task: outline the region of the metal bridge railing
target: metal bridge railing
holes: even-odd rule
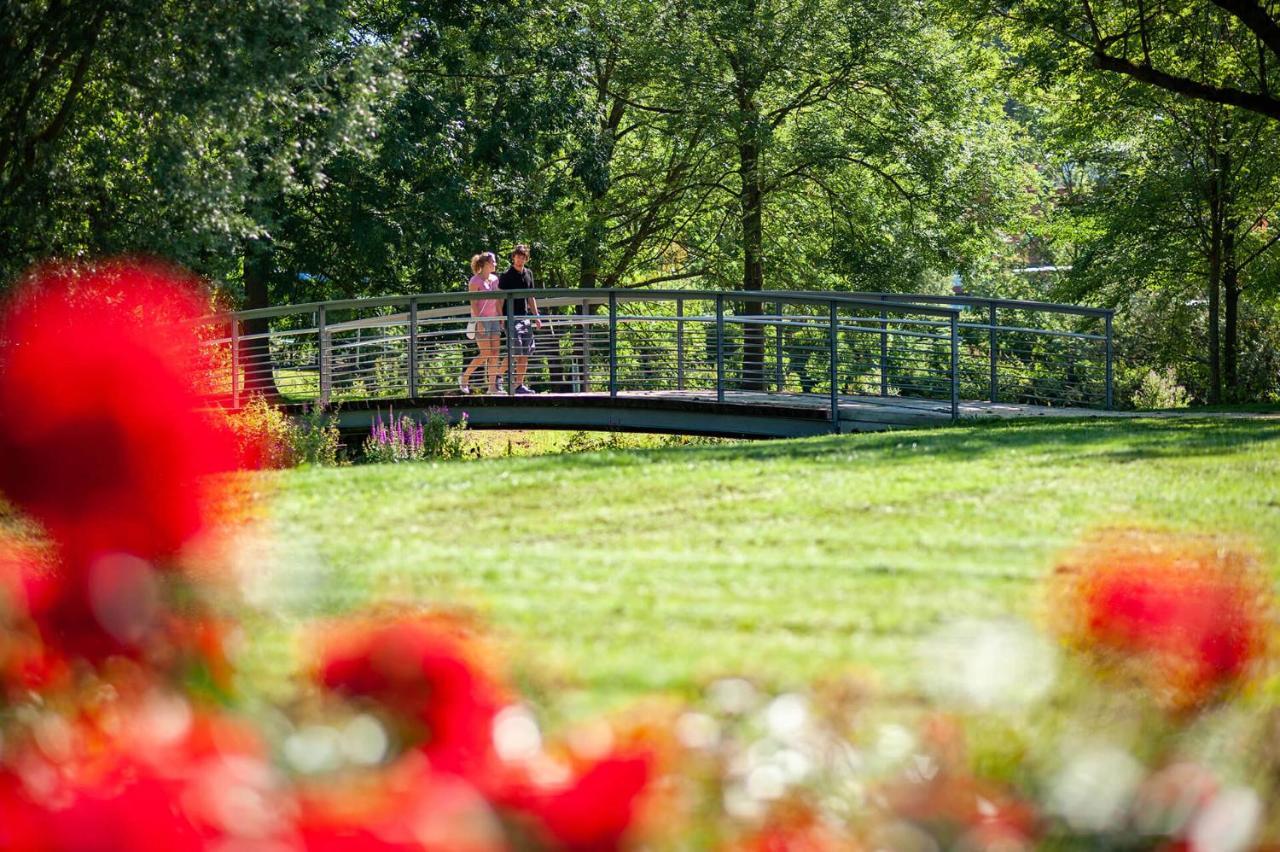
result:
[[[513,298],[536,296],[543,317],[526,381],[540,391],[585,394],[682,394],[712,400],[764,404],[821,400],[838,420],[840,399],[855,396],[863,403],[900,404],[909,399],[941,401],[958,417],[960,399],[1103,407],[1111,406],[1111,313],[1104,310],[1006,300],[885,294],[656,290],[613,289],[434,294],[318,303],[240,312],[207,319],[219,329],[208,343],[225,351],[214,392],[234,408],[254,392],[289,401],[332,403],[425,398],[457,394],[460,373],[478,349],[466,335],[473,301],[499,300],[505,326],[526,318],[512,314]],[[508,365],[505,393],[514,393]]]

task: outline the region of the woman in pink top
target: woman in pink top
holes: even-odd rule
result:
[[[460,391],[465,394],[470,393],[470,378],[480,366],[484,367],[489,393],[498,393],[496,382],[501,374],[498,362],[502,320],[501,299],[476,299],[471,301],[471,321],[474,326],[474,336],[479,352],[466,367],[460,378]],[[469,290],[474,293],[498,290],[498,277],[494,274],[496,267],[496,256],[490,252],[484,252],[474,256],[471,260],[473,275],[469,280]]]

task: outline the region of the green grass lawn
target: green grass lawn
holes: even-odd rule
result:
[[[1091,530],[1109,524],[1137,524],[1190,532],[1241,536],[1258,549],[1275,576],[1280,548],[1280,423],[1254,420],[1093,420],[1002,424],[799,440],[665,448],[416,465],[310,469],[261,476],[279,489],[268,511],[273,553],[262,558],[253,598],[272,613],[279,637],[299,620],[389,598],[424,605],[461,606],[479,612],[508,643],[517,663],[557,690],[557,703],[604,706],[659,689],[688,693],[717,674],[749,673],[778,688],[845,671],[875,669],[889,690],[911,688],[911,657],[920,637],[950,617],[1034,614],[1042,579],[1059,553]]]

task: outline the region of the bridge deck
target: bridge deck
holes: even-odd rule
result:
[[[950,405],[942,401],[896,397],[840,396],[838,430],[831,427],[829,399],[826,395],[727,391],[721,403],[713,391],[631,391],[612,396],[607,393],[545,393],[523,396],[454,395],[355,402],[341,405],[336,411],[341,429],[351,432],[368,429],[375,417],[393,412],[417,415],[431,408],[446,407],[455,421],[465,412],[473,428],[561,428],[630,431],[678,431],[696,434],[750,437],[785,437],[944,425],[952,422]],[[961,420],[1037,417],[1085,417],[1111,414],[1094,409],[970,401],[960,403]]]

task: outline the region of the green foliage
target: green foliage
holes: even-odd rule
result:
[[[268,469],[279,469],[291,467],[298,461],[295,452],[295,429],[288,416],[260,395],[254,395],[250,401],[238,411],[228,416],[228,422],[236,439],[241,458],[257,459],[261,467]]]
[[[297,419],[290,434],[290,443],[297,463],[324,466],[334,466],[338,464],[341,439],[337,424],[337,418],[324,410],[323,406],[318,402]]]
[[[1088,301],[1117,307],[1118,358],[1127,366],[1176,370],[1194,398],[1264,398],[1280,388],[1272,356],[1280,278],[1275,222],[1280,208],[1280,141],[1267,114],[1194,99],[1125,71],[1096,67],[1102,54],[1210,86],[1274,97],[1280,68],[1240,16],[1206,0],[1180,0],[1144,9],[1138,0],[1077,5],[1025,0],[994,7],[982,0],[688,0],[529,0],[483,5],[450,0],[256,0],[193,10],[173,0],[135,2],[19,0],[0,9],[0,231],[0,282],[44,258],[142,251],[171,257],[210,277],[234,304],[260,306],[338,297],[462,289],[470,255],[529,241],[539,283],[549,286],[685,286],[940,292],[952,270],[961,270],[975,293]],[[1238,293],[1212,283],[1211,205],[1233,241]],[[1009,266],[1072,265],[1066,280],[1018,278]],[[1206,296],[1222,289],[1222,308],[1213,320]],[[1227,329],[1227,303],[1238,309],[1238,324]]]
[[[1171,368],[1160,372],[1148,369],[1131,397],[1134,408],[1142,410],[1185,408],[1190,404],[1190,396],[1184,387],[1177,383],[1177,375]]]
[[[228,422],[237,441],[242,458],[253,460],[264,469],[282,469],[304,464],[330,466],[338,464],[340,437],[336,419],[318,403],[295,421],[261,395],[254,395],[250,401],[238,411],[228,416]]]

